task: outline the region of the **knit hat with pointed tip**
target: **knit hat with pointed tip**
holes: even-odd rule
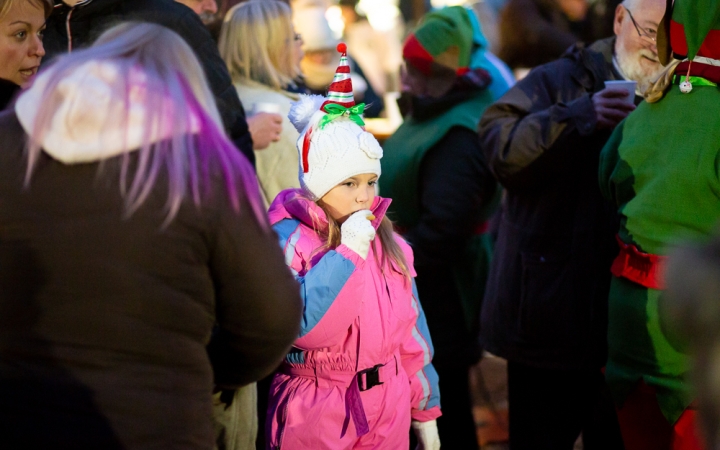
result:
[[[372,134],[365,131],[362,116],[364,104],[355,105],[345,44],[341,43],[337,48],[341,55],[341,60],[327,97],[301,95],[300,100],[292,104],[288,117],[300,134],[296,145],[299,158],[299,179],[301,186],[314,200],[318,200],[341,182],[356,175],[370,173],[380,176],[381,172],[380,158],[384,155],[382,149]]]
[[[693,59],[697,56],[720,60],[720,0],[675,0],[671,10],[671,19],[669,24],[670,44],[673,55],[676,59]]]
[[[336,70],[334,78],[328,90],[327,99],[323,104],[321,109],[326,105],[331,103],[338,104],[344,107],[349,108],[355,105],[353,93],[352,82],[350,75],[350,68],[347,57],[347,48],[345,43],[338,43],[337,50],[341,55],[340,62]]]
[[[464,75],[469,69],[473,43],[473,27],[467,10],[460,6],[451,6],[426,14],[417,29],[406,39],[403,49],[403,57],[408,63],[426,75],[431,75],[432,62],[455,71],[458,76]]]

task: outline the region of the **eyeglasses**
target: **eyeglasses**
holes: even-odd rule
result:
[[[627,12],[639,36],[648,40],[652,42],[652,43],[656,43],[657,35],[657,30],[649,28],[641,28],[635,20],[631,13],[629,9],[623,6]]]

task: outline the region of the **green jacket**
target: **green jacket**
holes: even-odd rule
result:
[[[711,233],[720,221],[720,89],[710,86],[695,86],[691,94],[683,94],[673,85],[665,97],[657,103],[643,103],[617,127],[601,153],[599,177],[602,194],[617,206],[621,219],[619,237],[626,243],[635,244],[642,252],[664,255],[672,245],[682,241],[703,239]],[[656,387],[661,410],[672,424],[694,398],[687,382],[688,357],[674,348],[662,326],[658,306],[663,291],[646,288],[623,278],[613,278],[609,301],[609,360],[607,368],[608,382],[622,401],[641,377],[648,384]]]

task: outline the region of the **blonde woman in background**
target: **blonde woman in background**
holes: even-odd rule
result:
[[[4,109],[22,85],[26,84],[35,74],[45,53],[42,41],[42,34],[45,27],[45,21],[52,8],[50,0],[0,0],[0,109]]]
[[[292,23],[290,7],[286,3],[276,0],[249,0],[230,9],[226,15],[220,34],[219,51],[227,66],[242,103],[247,106],[250,113],[271,112],[280,114],[283,118],[282,129],[279,139],[267,148],[255,154],[258,179],[267,206],[281,190],[293,187],[299,187],[297,173],[298,166],[296,144],[298,133],[287,118],[291,101],[297,100],[297,87],[294,80],[300,76],[299,63],[303,56],[301,36],[295,33]]]

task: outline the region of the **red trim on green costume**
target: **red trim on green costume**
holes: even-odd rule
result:
[[[648,288],[655,289],[664,289],[663,269],[666,261],[666,257],[642,252],[633,244],[626,244],[618,237],[616,237],[620,248],[620,252],[614,261],[611,267],[611,273],[617,277],[622,277]]]
[[[686,57],[688,53],[688,48],[684,28],[685,26],[673,20],[670,23],[670,40],[672,51],[682,59]],[[720,30],[710,30],[698,51],[697,56],[702,56],[714,59],[720,59]]]
[[[689,76],[695,76],[704,78],[717,84],[720,84],[720,66],[715,66],[704,64],[694,61],[691,66],[688,62],[681,62],[675,70],[675,74],[683,76],[688,73],[688,66],[690,69]]]

